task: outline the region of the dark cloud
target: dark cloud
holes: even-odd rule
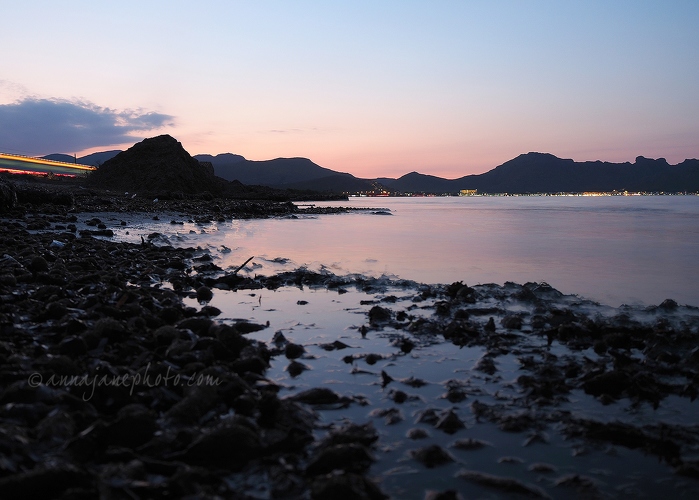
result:
[[[140,110],[118,111],[83,102],[52,99],[38,99],[28,98],[11,104],[0,105],[0,150],[5,152],[35,155],[59,152],[70,153],[94,147],[105,147],[138,142],[149,135],[143,133],[172,124],[173,116]]]

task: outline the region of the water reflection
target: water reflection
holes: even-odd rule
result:
[[[172,244],[209,248],[221,267],[235,268],[252,255],[256,266],[247,267],[249,273],[264,273],[302,266],[315,270],[329,269],[338,274],[358,273],[379,276],[383,274],[426,283],[448,283],[460,280],[470,284],[545,281],[565,293],[573,293],[616,306],[623,304],[658,304],[669,297],[683,304],[699,305],[699,268],[696,264],[699,246],[699,197],[681,197],[625,197],[411,198],[355,199],[327,204],[391,209],[392,216],[357,213],[277,219],[239,220],[201,225],[186,222],[178,226],[139,219],[129,221],[128,227],[115,229],[119,237],[140,242],[140,236],[155,231],[176,235]],[[228,254],[219,252],[224,247],[232,249]],[[279,259],[289,259],[282,266]]]

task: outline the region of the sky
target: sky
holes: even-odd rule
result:
[[[521,154],[536,150],[575,160],[632,161],[638,156],[666,158],[671,164],[699,156],[699,2],[695,0],[573,0],[559,1],[379,0],[121,1],[117,2],[0,0],[3,24],[0,41],[0,152],[35,156],[56,153],[78,154],[127,148],[147,137],[170,133],[192,154],[236,153],[252,160],[304,156],[324,167],[366,178],[397,177],[412,171],[449,178],[485,172]]]

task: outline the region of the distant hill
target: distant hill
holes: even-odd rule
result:
[[[634,163],[586,162],[575,162],[570,159],[562,159],[547,153],[528,153],[519,156],[483,174],[467,176],[453,180],[448,180],[413,172],[398,179],[389,187],[394,190],[404,192],[455,193],[462,189],[477,189],[479,193],[533,193],[630,191],[666,192],[699,191],[699,159],[686,160],[678,165],[669,165],[665,159],[650,159],[639,156]]]
[[[243,156],[235,154],[229,153],[224,153],[213,156],[209,154],[204,154],[194,155],[194,158],[200,161],[207,161],[215,165],[223,166],[223,167],[242,161],[247,161]]]
[[[348,193],[355,193],[373,190],[373,184],[371,180],[357,178],[350,174],[346,173],[335,173],[331,175],[319,178],[296,183],[291,183],[276,187],[280,188],[302,190],[308,190],[325,192]]]
[[[78,162],[84,164],[93,166],[98,167],[118,154],[122,152],[121,150],[109,150],[111,151],[99,152],[93,153],[85,156],[78,159]]]
[[[216,175],[230,181],[237,180],[246,185],[261,185],[273,187],[279,189],[290,189],[341,192],[353,192],[371,189],[371,181],[359,179],[347,173],[341,173],[318,165],[306,158],[281,158],[259,161],[248,160],[241,156],[228,153],[214,156],[208,155],[194,155],[200,161],[207,161],[212,163]]]
[[[68,163],[76,163],[76,159],[73,155],[63,154],[58,153],[56,154],[52,154],[40,157],[47,160],[58,161]],[[77,163],[80,163],[79,158]]]
[[[112,158],[122,151],[119,150],[113,150],[109,151],[93,153],[92,154],[77,158],[77,163],[84,165],[99,166],[106,161]],[[58,153],[54,154],[50,154],[42,157],[42,158],[55,161],[59,161],[69,163],[76,163],[76,160],[74,156],[66,154],[61,154]]]

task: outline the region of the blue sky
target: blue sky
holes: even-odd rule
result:
[[[308,157],[323,166],[365,177],[398,176],[411,171],[450,177],[484,172],[524,152],[539,151],[577,160],[633,161],[636,156],[665,157],[672,163],[699,156],[699,49],[696,32],[699,24],[699,1],[349,1],[225,1],[15,2],[0,0],[5,22],[0,37],[0,151],[36,155],[58,152],[83,154],[108,149],[124,149],[144,138],[167,132],[181,141],[190,154],[235,152],[253,160],[295,155]]]

